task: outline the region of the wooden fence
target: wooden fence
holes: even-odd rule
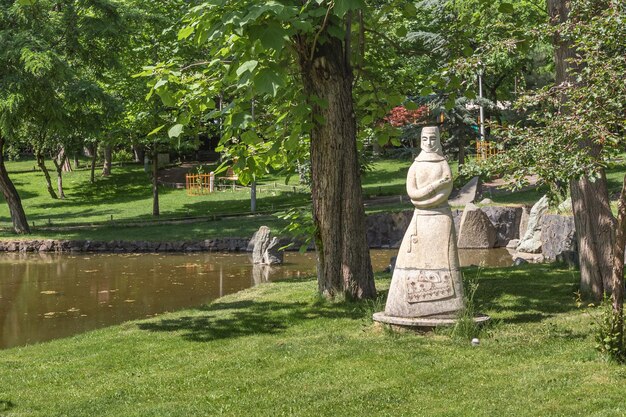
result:
[[[201,195],[213,192],[215,188],[215,176],[213,172],[207,174],[186,174],[186,189],[188,195]]]
[[[497,147],[497,143],[486,141],[476,141],[476,158],[477,162],[481,162],[486,160],[493,156],[497,155],[501,151]]]

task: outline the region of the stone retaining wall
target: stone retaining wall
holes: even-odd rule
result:
[[[160,252],[199,252],[203,251],[214,252],[233,252],[246,251],[250,238],[221,238],[196,241],[171,241],[163,242],[141,241],[107,241],[71,240],[34,240],[0,241],[0,252],[100,252],[127,253]]]

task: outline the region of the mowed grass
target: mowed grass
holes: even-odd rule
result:
[[[53,200],[47,192],[43,174],[36,169],[34,161],[29,159],[7,163],[8,170],[19,193],[33,233],[28,236],[17,236],[12,232],[8,208],[0,195],[0,239],[34,239],[149,240],[190,240],[229,236],[249,237],[263,223],[279,231],[286,223],[274,215],[250,217],[250,190],[242,187],[235,191],[230,189],[200,196],[188,196],[185,190],[160,187],[160,215],[157,219],[152,216],[152,196],[150,179],[141,165],[131,164],[114,166],[111,177],[102,177],[97,169],[95,185],[89,182],[89,169],[78,169],[63,175],[66,200]],[[299,185],[295,176],[284,178],[277,174],[270,174],[258,181],[257,212],[266,213],[279,213],[290,207],[308,206],[311,197],[307,187]],[[411,161],[393,160],[382,160],[375,163],[372,171],[364,175],[364,188],[367,195],[387,195],[404,194],[406,173]],[[200,218],[194,222],[171,224],[163,222],[182,218]],[[56,188],[56,174],[49,163],[53,184]],[[211,221],[224,216],[238,216]]]
[[[95,184],[89,183],[89,170],[76,170],[63,175],[66,200],[53,200],[47,192],[44,178],[41,172],[32,170],[32,161],[24,161],[7,164],[12,179],[19,193],[30,224],[36,227],[55,225],[105,224],[112,221],[121,222],[138,222],[152,220],[152,195],[150,179],[141,166],[135,165],[115,166],[111,176],[106,178],[98,175]],[[206,217],[242,214],[250,214],[250,189],[227,190],[199,196],[188,196],[185,190],[159,187],[161,219],[170,219],[190,217]],[[260,181],[257,197],[257,212],[268,212],[279,211],[287,207],[306,205],[310,200],[310,194],[302,191],[302,186],[294,192],[293,187]],[[10,221],[8,207],[3,200],[0,204],[0,227],[10,228]],[[53,181],[56,188],[56,173],[52,173]],[[26,170],[30,165],[30,171]]]
[[[315,298],[316,284],[313,279],[285,281],[265,284],[193,309],[95,331],[67,339],[0,352],[0,413],[4,416],[139,416],[474,416],[626,416],[626,368],[606,362],[595,352],[591,326],[598,311],[576,308],[574,295],[578,274],[554,266],[532,265],[516,269],[511,268],[483,270],[480,276],[477,298],[482,311],[491,315],[496,323],[483,332],[480,347],[472,347],[467,340],[456,340],[441,332],[425,336],[392,332],[374,325],[370,315],[384,303],[331,303]],[[389,284],[389,275],[379,275],[378,287],[384,290]],[[465,274],[478,274],[476,268]]]

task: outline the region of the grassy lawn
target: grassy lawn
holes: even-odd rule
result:
[[[197,223],[179,224],[155,224],[151,215],[152,199],[149,179],[142,166],[136,165],[114,166],[112,177],[104,178],[98,175],[95,185],[89,184],[89,171],[85,169],[64,174],[64,182],[67,199],[54,201],[47,193],[43,175],[34,169],[34,160],[7,163],[12,178],[22,198],[29,222],[34,225],[32,238],[94,239],[102,240],[123,239],[129,240],[198,239],[227,236],[248,236],[263,223],[279,230],[285,223],[273,216],[248,217],[250,192],[245,187],[235,191],[228,190],[200,196],[188,196],[184,190],[160,187],[161,220],[188,218],[198,218]],[[297,186],[297,177],[290,177],[289,185],[285,185],[285,179],[274,173],[259,181],[257,211],[263,213],[273,213],[289,207],[307,205],[310,201],[310,194],[305,187]],[[363,176],[363,188],[365,197],[405,195],[405,182],[410,160],[384,159],[376,162]],[[534,204],[547,190],[543,187],[513,193],[495,194],[490,197],[497,204]],[[626,169],[624,164],[616,165],[606,171],[610,194],[619,192]],[[8,208],[0,195],[0,239],[13,239],[17,237],[11,232]],[[390,201],[386,204],[366,205],[367,213],[411,209],[409,202]],[[238,219],[225,219],[215,222],[209,221],[215,216],[221,216],[243,215]],[[72,225],[86,226],[80,229],[51,230],[50,226],[60,228]],[[457,163],[451,163],[453,175],[457,174]],[[144,223],[141,227],[128,225],[137,222]],[[56,173],[52,173],[54,182]]]
[[[95,331],[67,339],[3,351],[0,357],[0,415],[5,416],[230,416],[513,416],[625,416],[626,410],[623,395],[626,384],[626,369],[604,361],[593,349],[592,324],[597,311],[576,309],[573,292],[577,281],[576,273],[553,266],[532,265],[517,269],[507,268],[482,271],[477,297],[482,309],[497,321],[482,334],[480,347],[471,347],[467,340],[455,340],[441,333],[425,336],[393,333],[375,326],[369,318],[383,303],[330,303],[314,298],[316,283],[311,279],[265,284],[193,309]],[[387,288],[389,275],[378,276],[378,288]],[[477,274],[475,268],[465,273]]]
[[[246,217],[210,221],[213,216],[229,216],[249,213],[250,189],[228,190],[200,196],[188,196],[184,190],[160,187],[160,220],[200,217],[200,222],[184,224],[153,224],[151,187],[149,178],[140,165],[114,166],[111,177],[105,178],[97,174],[95,184],[89,184],[89,169],[80,169],[63,175],[66,200],[54,200],[48,195],[44,178],[41,172],[37,171],[33,160],[23,160],[8,163],[7,167],[19,192],[33,232],[28,238],[126,240],[200,239],[227,236],[249,236],[264,223],[278,230],[284,226],[284,222],[274,216]],[[257,212],[274,212],[295,206],[303,206],[310,202],[310,194],[305,187],[298,186],[296,177],[292,176],[286,186],[285,179],[275,174],[271,174],[258,182]],[[366,175],[364,188],[367,194],[392,195],[404,192],[404,182],[410,162],[398,160],[383,160],[374,164],[374,169]],[[16,239],[11,230],[8,208],[0,196],[0,238]],[[67,226],[84,226],[79,229],[58,230]],[[129,225],[136,222],[144,223],[141,227]],[[57,173],[51,172],[55,186]]]

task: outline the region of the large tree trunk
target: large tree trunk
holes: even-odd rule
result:
[[[601,177],[592,182],[588,177],[571,180],[570,187],[581,269],[581,278],[580,285],[582,293],[596,300],[601,300],[605,291],[610,292],[612,284],[611,280],[612,248],[614,236],[614,219],[610,209],[609,199],[605,174],[601,171]],[[571,60],[575,55],[575,51],[570,42],[562,38],[558,30],[555,30],[553,42],[555,50],[556,80],[557,85],[564,83],[575,83],[579,69],[572,65]],[[566,21],[569,13],[569,0],[548,0],[547,5],[552,24],[557,25]],[[584,137],[580,139],[579,146],[591,154],[596,154],[600,152],[600,148]],[[563,96],[563,111],[567,112],[567,96]]]
[[[615,235],[615,225],[609,202],[606,179],[603,173],[601,177],[592,182],[586,177],[570,180],[570,187],[578,247],[581,277],[580,288],[582,293],[596,300],[601,300],[605,292],[610,292],[612,287],[611,273],[612,257],[612,247]]]
[[[309,54],[311,47],[310,42],[304,42],[300,51],[300,64],[302,77],[307,95],[316,100],[311,100],[314,127],[311,132],[311,158],[313,217],[316,228],[315,240],[318,260],[318,283],[320,292],[330,298],[342,293],[350,299],[374,298],[376,293],[365,230],[365,220],[356,143],[356,124],[353,106],[352,87],[352,71],[345,57],[342,42],[334,37],[321,44],[317,44],[311,62]]]
[[[111,175],[112,157],[112,148],[110,145],[106,145],[104,149],[104,163],[102,173],[103,176],[107,176]]]
[[[159,202],[158,179],[158,152],[154,151],[152,154],[152,181],[153,203],[153,208],[152,212],[153,216],[159,216],[160,214]]]
[[[54,199],[58,199],[58,197],[54,190],[52,184],[50,175],[45,164],[45,160],[42,152],[38,150],[36,152],[36,161],[38,166],[44,175],[46,182],[47,186],[47,190],[50,196]]]
[[[612,309],[614,314],[613,327],[613,334],[617,334],[618,338],[618,348],[620,353],[623,352],[624,333],[623,318],[624,286],[624,258],[626,247],[626,177],[624,177],[623,183],[618,203],[617,230],[613,252],[612,285]]]
[[[9,208],[11,218],[15,232],[19,234],[26,234],[30,233],[30,229],[27,220],[19,195],[8,175],[5,165],[3,152],[4,148],[4,138],[0,135],[0,189]]]

